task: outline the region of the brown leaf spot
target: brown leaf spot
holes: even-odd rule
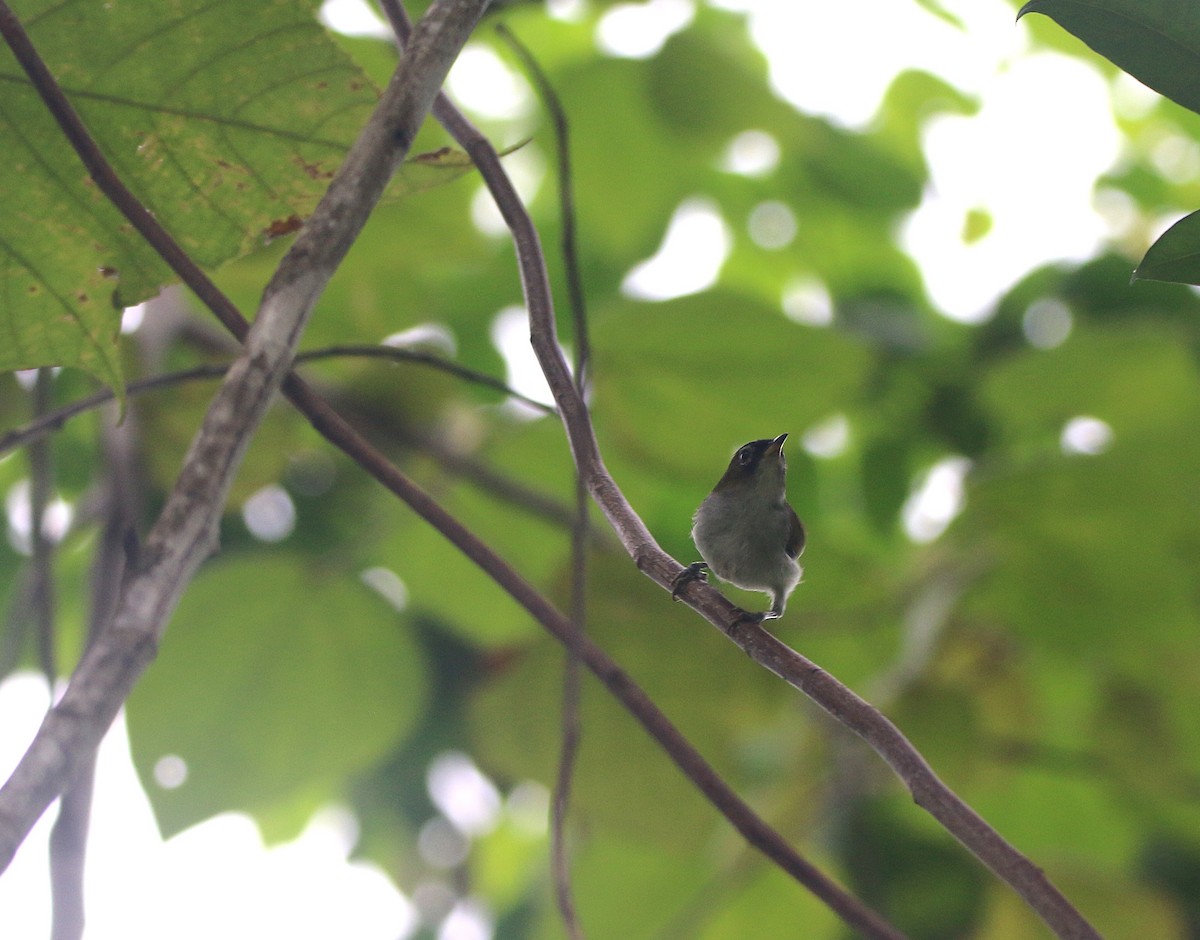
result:
[[[277,238],[285,236],[299,230],[303,224],[303,220],[295,213],[285,219],[272,221],[263,231],[264,238],[267,243]]]
[[[452,147],[445,146],[437,150],[418,154],[412,158],[413,162],[431,164],[439,164],[445,162],[446,158],[455,152]]]
[[[301,169],[304,173],[314,180],[328,180],[333,178],[333,171],[323,169],[321,164],[318,162],[309,163],[298,156],[294,156],[293,160]]]

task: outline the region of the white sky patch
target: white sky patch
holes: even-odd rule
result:
[[[665,300],[703,291],[715,282],[731,248],[732,236],[715,203],[707,199],[693,198],[684,201],[672,216],[662,243],[654,256],[634,267],[625,278],[621,288],[627,296],[643,300]]]
[[[553,397],[530,343],[530,330],[527,310],[521,307],[511,306],[503,309],[496,315],[491,330],[491,339],[506,363],[506,383],[512,389],[536,401],[552,403]],[[510,399],[508,404],[520,414],[543,417],[543,413],[535,410],[524,404]]]
[[[973,323],[984,318],[997,295],[1033,268],[1055,259],[1083,260],[1097,252],[1109,225],[1093,205],[1093,180],[1116,161],[1121,141],[1111,116],[1107,85],[1098,72],[1086,64],[1057,55],[1039,54],[1018,60],[1006,71],[995,76],[978,117],[941,116],[928,123],[924,144],[932,178],[924,201],[904,227],[901,245],[917,259],[934,302],[952,318]],[[962,241],[963,220],[973,207],[990,211],[994,225],[984,237],[968,245]]]
[[[381,344],[398,348],[419,349],[452,357],[457,354],[457,342],[453,331],[443,323],[428,322],[391,334],[382,340]]]
[[[547,168],[544,156],[535,144],[528,144],[503,157],[504,166],[524,205],[531,205],[546,177]],[[492,238],[509,238],[509,229],[492,196],[485,185],[480,183],[472,198],[471,207],[471,219],[477,230]]]
[[[596,41],[599,49],[610,56],[637,59],[649,58],[658,52],[669,38],[689,24],[695,13],[694,4],[688,0],[649,0],[649,2],[622,4],[611,7],[601,18],[597,26]]]
[[[242,515],[244,523],[252,535],[260,541],[271,543],[282,541],[293,533],[296,523],[296,511],[294,503],[285,489],[277,484],[269,484],[256,491],[246,499],[242,507]]]
[[[364,570],[359,577],[365,584],[380,595],[398,612],[407,609],[409,594],[406,584],[395,572],[387,568],[378,566]]]
[[[134,333],[141,325],[144,319],[147,304],[141,303],[130,307],[124,308],[121,319],[120,330],[121,334],[126,335]]]
[[[845,415],[840,413],[831,416],[805,431],[801,440],[803,448],[815,457],[828,459],[836,457],[845,452],[850,440],[850,425]]]
[[[798,224],[795,214],[789,206],[779,200],[769,200],[757,204],[752,210],[747,222],[747,229],[752,241],[760,247],[769,250],[779,250],[788,246],[794,240],[798,230]]]
[[[438,933],[438,940],[491,940],[494,929],[493,918],[484,906],[476,899],[468,898],[457,902],[440,927]]]
[[[961,511],[965,505],[964,481],[971,464],[965,457],[950,457],[937,462],[929,469],[903,507],[902,514],[904,528],[910,539],[918,543],[928,543],[939,537]]]
[[[320,9],[319,18],[329,29],[347,36],[382,37],[390,38],[393,34],[390,27],[365,0],[327,0]]]
[[[297,840],[266,849],[254,823],[245,815],[221,814],[163,842],[132,765],[123,717],[118,719],[100,747],[85,882],[89,940],[157,940],[166,935],[178,940],[204,940],[216,936],[236,940],[283,936],[296,940],[314,940],[344,936],[365,940],[403,940],[417,927],[412,905],[374,865],[348,861],[356,826],[347,811],[334,809],[317,814]],[[4,936],[48,937],[50,903],[47,870],[47,842],[57,812],[53,808],[43,816],[0,881],[0,910],[4,911]],[[6,779],[29,743],[50,701],[44,681],[30,673],[18,673],[0,683],[0,779]]]
[[[811,326],[828,326],[833,322],[834,314],[832,298],[823,282],[813,277],[802,277],[794,280],[788,284],[784,290],[781,302],[785,315],[795,322]]]
[[[1068,306],[1056,298],[1043,298],[1030,304],[1022,318],[1022,329],[1027,341],[1037,349],[1052,349],[1062,344],[1069,336],[1073,326],[1073,317]]]
[[[465,835],[474,836],[485,834],[493,829],[498,822],[501,808],[501,797],[495,786],[476,766],[467,755],[457,752],[446,752],[433,761],[427,773],[427,788],[431,799],[446,818]]]
[[[478,42],[466,44],[447,77],[447,87],[456,102],[484,118],[500,120],[511,120],[523,117],[530,113],[534,102],[533,94],[523,77],[511,68],[490,48]]]
[[[546,5],[547,12],[552,19],[568,22],[576,22],[580,20],[586,15],[590,0],[547,0]]]
[[[551,793],[543,784],[529,779],[517,784],[509,793],[505,802],[505,807],[508,817],[519,830],[530,835],[539,836],[543,835],[548,831]]]
[[[153,771],[153,776],[156,784],[160,787],[167,790],[176,789],[186,783],[189,773],[188,765],[183,758],[175,754],[167,754],[156,761]]]
[[[1108,450],[1113,442],[1114,434],[1110,425],[1101,419],[1090,416],[1078,416],[1069,420],[1063,428],[1060,444],[1064,453],[1073,455],[1096,456]]]
[[[33,528],[33,521],[31,501],[31,485],[28,478],[22,478],[10,487],[5,499],[9,543],[16,551],[28,555],[32,549],[31,543]],[[60,498],[54,498],[47,503],[42,519],[41,532],[45,539],[53,543],[59,543],[69,530],[73,517],[73,506]]]
[[[781,154],[779,144],[773,136],[763,130],[749,130],[734,136],[718,165],[725,171],[753,178],[765,176],[774,171],[778,165]]]
[[[1023,31],[1014,24],[1014,9],[1002,0],[961,0],[944,4],[968,26],[965,33],[924,10],[917,3],[882,3],[877,0],[843,0],[837,3],[799,5],[775,0],[720,0],[715,5],[750,13],[751,36],[769,58],[771,83],[779,95],[805,112],[825,116],[844,126],[861,127],[872,118],[891,80],[903,69],[920,68],[940,75],[967,92],[981,86],[994,65],[1023,48]]]

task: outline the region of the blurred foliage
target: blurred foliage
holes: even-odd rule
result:
[[[608,467],[665,549],[690,561],[689,516],[742,441],[789,430],[790,496],[810,529],[805,578],[779,628],[783,638],[891,714],[954,788],[1053,877],[1109,938],[1200,936],[1200,434],[1200,301],[1188,287],[1129,280],[1161,219],[1200,203],[1200,179],[1165,174],[1155,156],[1164,138],[1200,143],[1197,117],[1167,100],[1121,122],[1124,157],[1096,186],[1129,209],[1105,250],[1086,263],[1047,263],[1009,287],[978,326],[951,322],[936,311],[895,235],[929,184],[921,133],[936,114],[974,114],[972,97],[919,70],[898,74],[871,122],[854,130],[799,112],[776,96],[741,15],[706,6],[645,60],[605,56],[593,42],[604,4],[585,4],[570,21],[523,2],[496,13],[540,59],[571,118],[582,270],[591,306],[595,423]],[[408,891],[433,878],[486,901],[501,937],[558,937],[541,809],[530,826],[516,799],[554,781],[563,654],[497,587],[282,406],[270,414],[244,463],[222,532],[222,550],[184,595],[160,654],[128,705],[133,753],[163,829],[171,833],[226,808],[250,811],[273,839],[293,834],[318,805],[340,800],[358,812],[360,851]],[[791,840],[915,937],[1045,937],[1035,917],[914,806],[874,756],[638,573],[611,539],[596,538],[590,559],[589,628],[736,788]],[[621,709],[592,681],[584,682],[584,740],[572,814],[576,896],[585,927],[596,937],[702,938],[846,936],[838,921],[749,850]],[[569,588],[570,456],[557,422],[501,401],[495,392],[416,366],[334,358],[305,370],[357,427],[561,606]],[[493,338],[499,313],[522,302],[510,243],[472,222],[481,184],[471,177],[380,207],[317,308],[304,344],[371,343],[400,332],[494,376],[507,368]],[[60,621],[66,659],[82,644],[88,563],[98,523],[90,500],[103,466],[96,416],[81,416],[54,434],[58,495],[77,512],[60,551]],[[622,293],[627,272],[656,251],[672,213],[693,196],[716,207],[729,229],[730,254],[711,289],[656,304]],[[419,852],[423,827],[439,813],[425,784],[429,763],[448,750],[468,753],[509,800],[449,872]],[[140,439],[145,521],[161,505],[212,390],[192,382],[131,400],[129,417]],[[230,346],[180,292],[150,303],[142,328],[119,341],[124,373],[133,377],[227,357]],[[506,159],[522,176],[563,297],[551,130],[532,103],[514,117],[482,121],[500,147],[532,141]],[[933,468],[964,470],[961,510],[945,530],[910,536],[916,494]],[[4,662],[33,663],[32,640],[20,631],[26,559],[16,530],[0,551],[0,586],[10,611]],[[285,244],[276,242],[214,273],[249,314]],[[279,543],[253,535],[242,512],[265,492],[289,497],[296,523]],[[797,223],[790,241],[762,244],[750,219],[766,203],[785,206]],[[338,41],[377,83],[395,56],[383,41]],[[776,158],[753,171],[730,170],[729,149],[748,132]],[[196,218],[197,236],[219,241],[208,261],[237,254],[254,227],[221,232]],[[5,428],[28,420],[29,397],[10,375],[0,402]],[[976,206],[960,221],[965,242],[987,242],[994,207]],[[0,461],[0,487],[12,494],[29,472],[20,455]],[[169,790],[155,777],[169,754],[185,760],[188,779]],[[65,370],[55,388],[62,403],[90,390],[84,375]],[[1031,41],[1087,55],[1043,24]],[[476,42],[514,61],[484,21]],[[448,142],[431,123],[416,148],[433,152]],[[184,123],[176,147],[201,149],[199,130]],[[132,57],[129,81],[155,70],[154,57]],[[926,14],[955,22],[944,6],[924,0]],[[96,131],[119,119],[101,110],[89,118]],[[164,19],[160,4],[143,3],[138,16]]]

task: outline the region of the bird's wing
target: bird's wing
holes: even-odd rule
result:
[[[795,559],[803,552],[806,540],[806,533],[803,525],[793,508],[789,505],[788,510],[794,523],[791,529],[791,533],[786,545],[785,550],[788,556]]]

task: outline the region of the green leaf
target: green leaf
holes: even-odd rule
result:
[[[425,697],[424,670],[417,648],[396,612],[364,586],[340,572],[318,570],[295,555],[256,554],[213,564],[196,579],[179,605],[159,655],[129,700],[128,719],[133,758],[163,834],[170,835],[215,813],[238,809],[278,818],[280,809],[286,809],[296,829],[317,806],[336,796],[345,776],[368,766],[399,743],[417,719]],[[170,754],[182,758],[188,770],[184,784],[169,790],[156,781],[155,765]]]
[[[118,174],[200,265],[215,266],[272,237],[293,230],[313,207],[375,101],[376,92],[355,65],[331,42],[314,17],[315,4],[275,0],[256,5],[254,17],[240,16],[241,5],[223,0],[205,5],[28,1],[15,4],[32,40]],[[116,350],[120,308],[145,300],[174,278],[167,267],[98,191],[6,46],[0,49],[0,151],[6,155],[10,182],[0,193],[0,323],[6,339],[0,348],[0,369],[66,364],[82,368],[115,386],[122,381]]]
[[[1173,0],[1032,0],[1020,9],[1018,18],[1032,12],[1046,14],[1097,52],[1151,88],[1192,111],[1200,113],[1200,6]]]
[[[1190,284],[1200,284],[1200,212],[1194,212],[1177,222],[1155,241],[1133,273],[1134,278]]]

